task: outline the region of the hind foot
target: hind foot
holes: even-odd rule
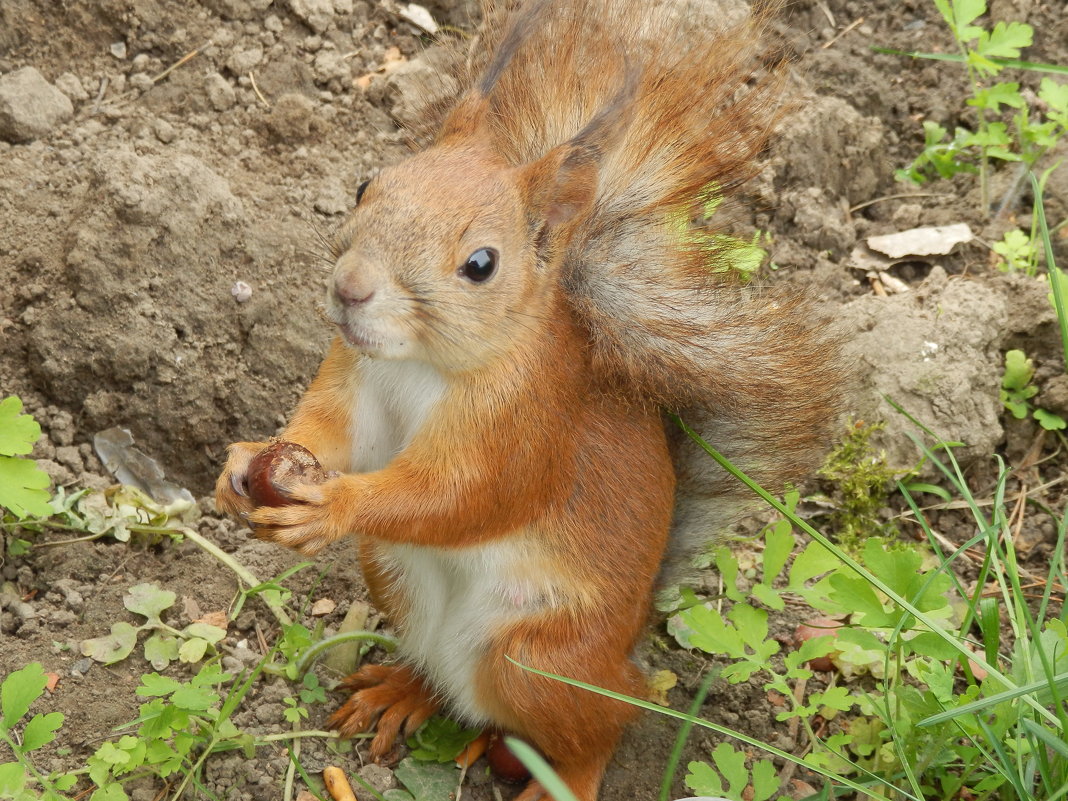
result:
[[[411,734],[440,708],[431,689],[422,678],[405,665],[366,665],[345,679],[339,686],[354,693],[328,720],[327,725],[347,738],[371,729],[377,718],[376,735],[371,742],[370,751],[373,759],[379,761],[388,754],[402,728],[406,736]]]

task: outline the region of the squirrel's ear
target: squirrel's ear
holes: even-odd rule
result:
[[[553,226],[575,218],[592,206],[597,192],[600,164],[604,154],[617,147],[627,128],[633,113],[634,99],[638,91],[640,74],[636,71],[628,69],[625,73],[623,83],[611,102],[599,111],[575,137],[568,142],[553,149],[542,158],[527,167],[528,202],[533,214]]]
[[[567,222],[579,216],[592,205],[596,192],[598,180],[598,161],[596,152],[589,148],[567,144],[554,149],[537,161],[524,168],[523,182],[526,188],[528,210],[533,221],[542,222],[551,227]]]

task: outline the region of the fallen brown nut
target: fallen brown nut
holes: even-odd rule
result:
[[[842,621],[834,618],[824,617],[816,617],[800,624],[795,631],[795,641],[798,647],[810,639],[833,634],[844,625]],[[824,656],[816,657],[808,661],[807,666],[815,671],[826,672],[834,670],[834,657],[838,655],[836,651]]]
[[[486,752],[486,757],[492,773],[496,778],[506,783],[515,784],[524,782],[530,778],[530,772],[508,748],[502,735],[496,735],[491,738],[489,746]]]

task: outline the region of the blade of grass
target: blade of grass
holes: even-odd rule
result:
[[[1053,251],[1051,239],[1045,214],[1041,183],[1036,175],[1031,173],[1031,181],[1035,199],[1034,204],[1034,212],[1037,217],[1039,230],[1043,243],[1047,267],[1062,339],[1063,356],[1068,369],[1068,298],[1064,297],[1063,286],[1063,273],[1056,264]]]
[[[916,723],[917,727],[929,726],[958,717],[977,713],[1003,702],[1035,692],[1048,686],[1050,682],[1045,678],[979,699],[925,718]],[[1064,672],[1053,677],[1052,682],[1059,686],[1068,684],[1068,672]]]
[[[592,685],[578,680],[530,667],[506,656],[507,660],[525,671],[552,679],[667,716],[690,722],[694,725],[714,731],[779,757],[848,787],[860,793],[865,793],[872,799],[879,801],[891,801],[887,797],[876,791],[826,769],[810,763],[788,752],[784,751],[743,733],[700,718],[646,701]],[[889,787],[912,801],[922,801],[922,799],[894,786],[888,781],[871,773],[860,766],[853,766],[870,777],[872,781]]]
[[[506,737],[505,742],[507,746],[555,801],[579,801],[576,797],[539,754],[531,746],[513,737]]]
[[[663,774],[658,801],[669,801],[672,783],[686,743],[694,724],[686,720],[680,728]],[[697,717],[714,680],[719,675],[717,670],[709,669],[695,695],[688,710],[689,715]]]
[[[1016,793],[1015,797],[1021,801],[1034,801],[1034,797],[1027,789],[1028,785],[1022,780],[1023,772],[1018,764],[1016,771],[1009,768],[1014,762],[1013,758],[1006,753],[1000,738],[984,721],[978,720],[979,726],[983,730],[987,745],[994,751],[996,758],[992,760],[992,765],[1007,781],[1012,786]]]
[[[989,60],[1003,67],[1021,69],[1038,72],[1044,72],[1063,75],[1068,75],[1068,66],[1015,59],[1009,59],[987,56]],[[892,55],[902,55],[910,58],[965,63],[967,59],[960,53],[932,53],[916,51],[906,51],[884,47],[874,46],[870,49],[877,53]]]

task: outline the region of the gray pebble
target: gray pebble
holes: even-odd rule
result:
[[[176,130],[169,122],[163,119],[156,119],[153,124],[153,130],[157,139],[164,144],[168,144],[174,141],[177,135]]]
[[[69,97],[50,83],[33,67],[25,67],[0,77],[0,137],[11,142],[27,142],[46,135],[73,116],[73,105]]]
[[[211,73],[204,79],[204,86],[210,103],[216,111],[224,111],[233,107],[236,101],[235,91],[228,81],[219,73]]]
[[[80,79],[72,73],[67,72],[57,78],[55,82],[55,86],[73,101],[82,102],[89,99],[89,95],[85,90]]]

